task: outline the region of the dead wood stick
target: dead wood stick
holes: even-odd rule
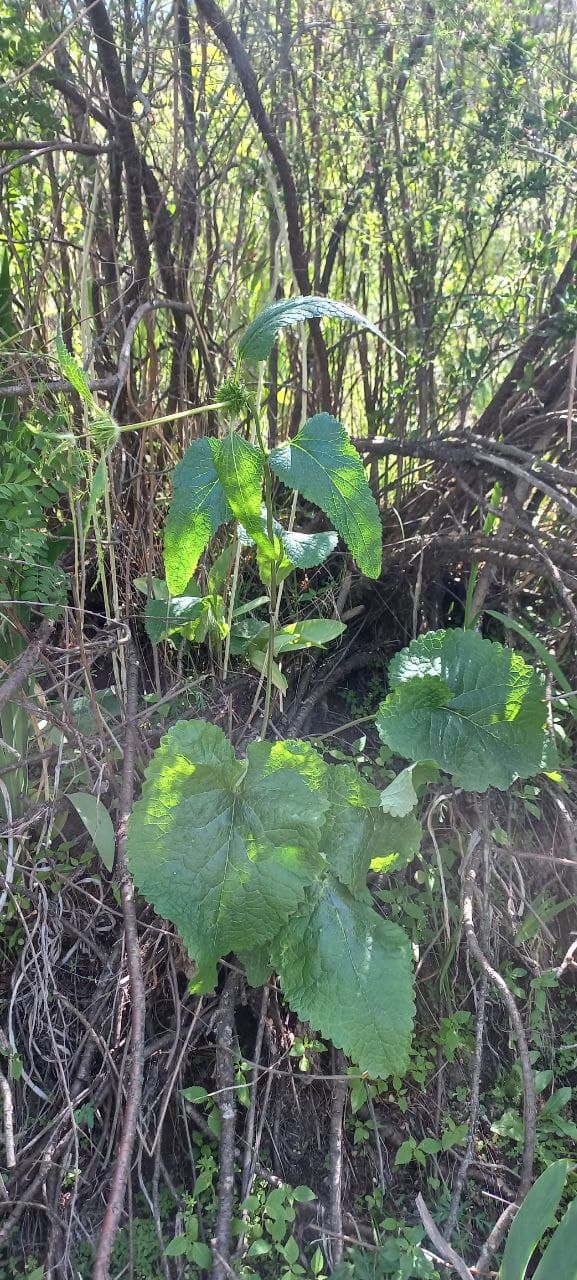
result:
[[[0,709],[13,700],[33,671],[40,654],[49,639],[55,625],[53,620],[45,619],[40,625],[36,634],[16,662],[10,674],[5,678],[0,689]]]
[[[416,1207],[420,1218],[429,1238],[441,1257],[457,1271],[462,1280],[473,1280],[472,1273],[464,1261],[444,1238],[432,1218],[420,1192],[416,1199]]]
[[[479,833],[474,831],[469,848],[469,859],[464,878],[463,893],[463,923],[468,950],[489,980],[497,989],[507,1009],[517,1045],[524,1089],[524,1141],[520,1182],[516,1200],[503,1211],[484,1244],[476,1264],[477,1271],[486,1271],[518,1207],[529,1190],[532,1180],[536,1138],[537,1107],[533,1076],[524,1026],[515,1000],[502,975],[490,964],[477,938],[473,917],[473,901],[479,858]]]
[[[330,1127],[329,1150],[330,1156],[330,1192],[329,1225],[333,1238],[331,1248],[331,1264],[334,1270],[341,1261],[343,1253],[342,1184],[343,1120],[349,1086],[346,1077],[334,1080],[333,1088]],[[346,1071],[346,1065],[343,1054],[338,1050],[334,1066],[335,1074]]]
[[[231,1229],[233,1212],[236,1111],[235,1066],[233,1051],[235,1006],[239,984],[239,975],[232,970],[226,981],[221,1001],[217,1025],[216,1079],[219,1092],[219,1108],[221,1120],[218,1206],[214,1238],[211,1243],[214,1257],[212,1280],[224,1280],[231,1273],[230,1262]]]
[[[126,858],[127,823],[132,808],[136,747],[138,687],[138,664],[132,642],[127,645],[127,693],[126,726],[116,864],[119,880],[131,998],[131,1060],[129,1085],[121,1136],[105,1215],[97,1250],[92,1280],[108,1280],[110,1259],[123,1206],[136,1134],[141,1100],[144,1063],[145,991],[139,944],[133,885]]]

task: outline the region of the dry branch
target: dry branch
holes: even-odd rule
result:
[[[143,1079],[145,1018],[145,992],[139,944],[133,885],[126,858],[127,823],[132,807],[136,749],[138,690],[138,665],[133,647],[130,642],[127,648],[127,693],[126,726],[119,825],[118,829],[116,866],[118,874],[124,925],[127,961],[130,983],[131,1011],[131,1061],[129,1086],[122,1131],[105,1217],[97,1249],[93,1275],[93,1280],[108,1280],[110,1259],[123,1206],[138,1122]]]

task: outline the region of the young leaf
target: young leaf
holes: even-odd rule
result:
[[[300,622],[288,624],[279,630],[275,635],[274,648],[275,655],[313,647],[322,647],[339,637],[346,628],[345,624],[330,619],[313,618]]]
[[[418,797],[412,779],[413,766],[409,766],[400,772],[386,788],[381,792],[380,805],[384,812],[397,817],[404,817],[414,809],[418,801]]]
[[[187,1253],[188,1247],[188,1242],[185,1235],[173,1237],[168,1243],[165,1248],[166,1256],[171,1257],[178,1257],[183,1256]]]
[[[164,557],[167,582],[170,592],[175,595],[183,593],[210,538],[223,523],[231,519],[232,515],[215,467],[215,454],[218,442],[211,438],[205,437],[192,442],[173,472],[173,495],[164,532]]]
[[[320,296],[301,296],[275,302],[264,308],[255,318],[246,330],[239,343],[239,353],[244,360],[251,361],[263,360],[267,358],[281,329],[287,326],[315,318],[328,317],[348,321],[371,332],[383,340],[387,341],[379,329],[363,315],[348,305]]]
[[[380,804],[383,811],[395,817],[404,817],[412,811],[418,802],[417,787],[423,784],[438,778],[438,769],[434,761],[418,761],[408,766],[398,774],[396,778],[381,792]]]
[[[508,1233],[499,1274],[499,1280],[523,1280],[530,1260],[542,1236],[553,1221],[560,1202],[569,1169],[569,1161],[562,1159],[551,1164],[533,1185],[515,1216]],[[554,1280],[559,1280],[557,1272]]]
[[[332,553],[338,543],[338,535],[333,531],[308,534],[285,530],[279,527],[278,534],[283,545],[286,558],[297,568],[306,569],[318,566]]]
[[[378,1078],[402,1072],[408,1059],[414,1011],[409,940],[401,929],[378,916],[369,903],[358,902],[335,880],[329,878],[310,892],[307,913],[301,908],[298,915],[289,920],[272,944],[272,954],[287,1001],[299,1016],[349,1054],[362,1070]]]
[[[115,858],[115,834],[113,825],[107,809],[99,799],[90,793],[81,792],[69,794],[68,798],[76,810],[88,832],[101,859],[108,871],[112,872]]]
[[[249,659],[256,670],[261,674],[265,674],[268,666],[267,657],[266,635],[264,647],[250,646],[248,652]],[[288,682],[277,663],[273,661],[271,665],[271,675],[272,683],[279,691],[284,697],[288,690]]]
[[[158,644],[163,640],[189,623],[198,620],[204,608],[204,598],[183,596],[168,600],[149,598],[146,603],[145,610],[145,628],[148,636],[153,644]]]
[[[269,461],[272,470],[287,486],[299,490],[307,500],[313,502],[324,511],[345,541],[361,571],[369,578],[378,578],[382,561],[382,527],[378,509],[368,484],[360,457],[350,442],[344,427],[330,415],[322,413],[308,420],[293,440],[271,451]]]
[[[310,749],[295,754],[285,742],[250,744],[247,761],[239,761],[221,729],[201,721],[177,722],[162,741],[149,766],[141,798],[134,807],[129,824],[127,855],[137,885],[159,913],[175,924],[200,970],[196,989],[210,989],[215,981],[215,960],[233,950],[245,950],[270,940],[299,904],[322,864],[315,853],[327,803],[315,786]]]
[[[394,658],[388,671],[392,692],[381,705],[375,722],[381,739],[393,751],[412,760],[432,760],[453,777],[455,784],[467,790],[483,792],[491,786],[504,790],[517,778],[531,777],[542,768],[547,741],[543,679],[517,653],[481,637],[478,633],[457,630],[434,632],[420,637]]]
[[[60,316],[57,323],[56,345],[56,351],[59,367],[64,377],[77,392],[83,401],[92,409],[96,408],[95,400],[91,391],[87,377],[84,371],[68,350],[63,340]]]
[[[99,503],[104,494],[107,482],[107,470],[106,457],[102,455],[95,469],[92,479],[87,505],[83,513],[82,525],[84,534],[86,534]]]

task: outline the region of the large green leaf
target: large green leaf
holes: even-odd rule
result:
[[[335,880],[330,878],[310,891],[307,914],[301,909],[282,930],[272,944],[272,955],[286,999],[299,1015],[353,1058],[363,1070],[376,1077],[402,1072],[408,1057],[414,1011],[409,940],[401,929],[378,916],[368,901],[360,902]]]
[[[381,740],[393,751],[411,760],[432,760],[453,777],[455,784],[465,789],[482,792],[491,786],[505,790],[515,779],[533,776],[542,767],[547,746],[546,715],[543,680],[518,653],[486,639],[474,632],[456,630],[435,632],[420,637],[394,658],[388,671],[392,692],[381,705],[376,721]]]
[[[360,457],[352,445],[342,424],[325,412],[308,420],[293,440],[271,451],[269,458],[271,468],[287,486],[300,491],[307,500],[313,502],[325,512],[346,543],[359,567],[367,577],[378,578],[381,569],[382,557],[382,527],[378,509],[368,484]]]
[[[379,792],[350,765],[331,766],[327,772],[325,791],[330,803],[323,834],[323,850],[333,874],[356,896],[365,898],[368,870],[388,871],[399,865],[405,865],[418,852],[422,833],[420,823],[412,816],[392,817],[381,810]]]
[[[198,990],[214,986],[216,960],[233,949],[242,951],[271,939],[303,899],[305,890],[323,865],[316,851],[327,802],[319,790],[323,763],[306,744],[256,742],[249,747],[247,761],[237,761],[231,744],[219,728],[201,721],[177,722],[162,741],[148,769],[142,796],[135,806],[129,822],[127,855],[136,884],[161,915],[175,923],[187,947],[199,966]]]
[[[231,511],[241,525],[243,530],[256,545],[260,554],[268,561],[275,558],[275,548],[267,536],[266,523],[262,508],[262,491],[264,472],[264,458],[261,450],[236,433],[231,433],[218,443],[215,453],[215,467]]]
[[[548,1246],[534,1274],[533,1280],[577,1280],[577,1196],[567,1209]]]
[[[246,361],[259,361],[267,358],[281,329],[287,326],[315,318],[328,317],[351,322],[364,328],[386,341],[381,331],[363,315],[348,305],[320,296],[300,296],[275,302],[261,310],[246,330],[239,343],[239,353]]]
[[[218,445],[216,440],[207,437],[193,441],[173,472],[173,495],[164,532],[164,555],[167,583],[172,594],[179,595],[184,591],[210,538],[224,522],[233,518],[215,467],[215,455]]]
[[[569,1163],[565,1158],[552,1163],[536,1181],[523,1202],[515,1217],[508,1233],[499,1274],[499,1280],[524,1280],[528,1264],[544,1233],[553,1221],[561,1199],[569,1168]],[[577,1239],[573,1253],[577,1258]],[[560,1280],[559,1274],[555,1273],[554,1280]]]

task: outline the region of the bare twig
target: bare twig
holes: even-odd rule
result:
[[[489,980],[497,989],[507,1009],[517,1043],[524,1090],[524,1140],[520,1182],[517,1194],[517,1201],[508,1206],[500,1216],[483,1246],[476,1265],[480,1271],[486,1270],[505,1233],[519,1205],[531,1186],[536,1138],[536,1122],[537,1118],[536,1097],[528,1046],[522,1020],[514,998],[501,974],[491,965],[484,953],[477,938],[473,918],[473,902],[479,859],[480,832],[474,832],[471,838],[463,885],[463,923],[468,949]]]
[[[37,632],[15,664],[11,672],[5,679],[0,689],[0,709],[10,702],[20,690],[33,671],[42,650],[47,643],[54,628],[55,624],[53,620],[45,619],[40,625]]]
[[[117,867],[123,916],[131,1000],[131,1043],[132,1051],[129,1086],[122,1131],[106,1212],[97,1249],[92,1280],[108,1280],[110,1258],[122,1209],[136,1134],[141,1099],[144,1061],[145,991],[139,944],[133,885],[126,858],[127,825],[133,798],[137,727],[138,665],[132,643],[127,646],[127,711],[119,826],[117,838]]]
[[[9,1082],[0,1070],[0,1093],[2,1097],[3,1109],[4,1129],[6,1160],[6,1165],[8,1169],[16,1167],[13,1119],[13,1106],[12,1095]]]
[[[462,1280],[473,1280],[472,1273],[464,1261],[443,1236],[432,1218],[420,1192],[416,1199],[416,1207],[420,1218],[429,1238],[441,1257],[455,1269]]]
[[[333,1237],[331,1247],[331,1262],[334,1269],[341,1261],[343,1253],[342,1190],[343,1121],[349,1085],[346,1077],[335,1081],[333,1087],[329,1143],[330,1165],[330,1190],[329,1227]],[[335,1073],[347,1069],[341,1051],[336,1054]]]
[[[236,1106],[235,1071],[233,1051],[235,1005],[239,984],[239,976],[235,971],[231,971],[226,981],[221,1001],[217,1026],[217,1046],[216,1079],[219,1096],[219,1108],[221,1120],[220,1146],[219,1197],[214,1239],[212,1243],[214,1262],[212,1274],[213,1280],[223,1280],[232,1272],[229,1264],[232,1216],[233,1212]]]

